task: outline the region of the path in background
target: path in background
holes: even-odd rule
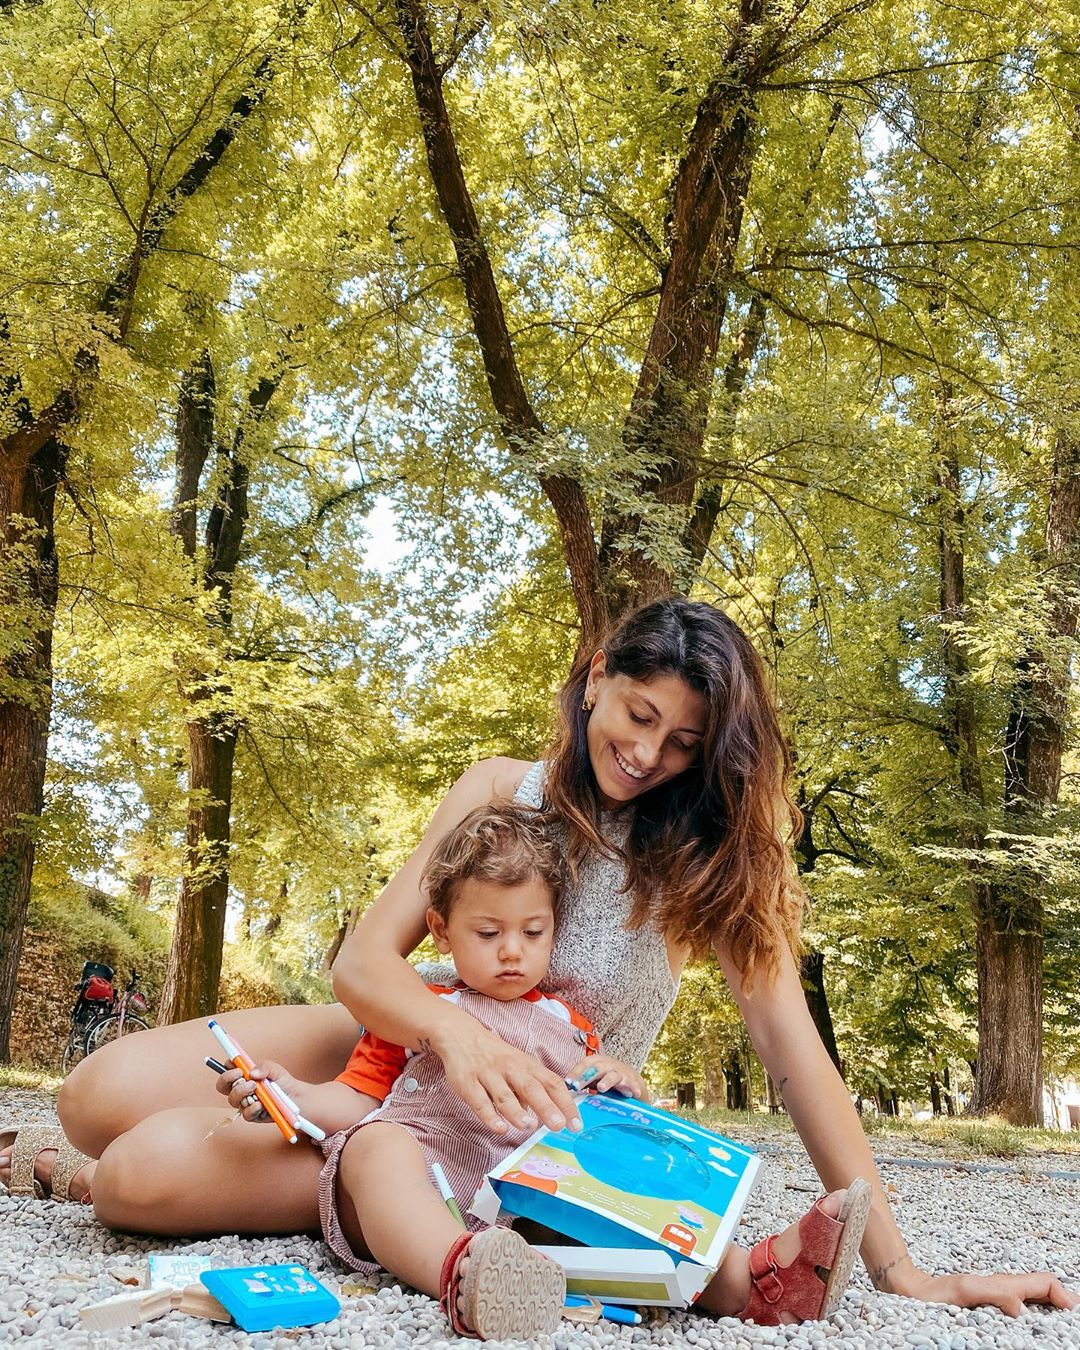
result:
[[[90,1337],[80,1329],[77,1309],[122,1290],[108,1269],[141,1262],[149,1251],[184,1249],[212,1255],[223,1264],[298,1261],[334,1288],[349,1279],[315,1238],[241,1239],[234,1236],[181,1244],[112,1235],[82,1207],[0,1197],[0,1345],[144,1347],[148,1337],[209,1349],[290,1350],[298,1344],[298,1333],[254,1335],[175,1314],[143,1327]],[[1034,1171],[1030,1159],[1004,1171],[974,1171],[966,1159],[956,1171],[885,1163],[881,1172],[916,1261],[937,1271],[1051,1268],[1080,1288],[1080,1181],[1052,1180]],[[992,1310],[964,1311],[878,1294],[859,1265],[850,1294],[830,1321],[793,1328],[757,1328],[730,1320],[714,1321],[686,1314],[648,1314],[642,1328],[576,1328],[566,1322],[554,1339],[555,1350],[581,1350],[638,1345],[724,1350],[764,1346],[816,1347],[957,1350],[1080,1349],[1080,1311],[1065,1315],[1034,1309],[1015,1322]],[[365,1350],[369,1347],[476,1345],[453,1337],[433,1300],[404,1291],[387,1277],[373,1294],[347,1296],[340,1319],[299,1335],[310,1350]],[[771,1136],[762,1142],[766,1161],[742,1226],[740,1241],[751,1242],[799,1217],[818,1191],[815,1176],[800,1146]],[[0,1120],[54,1121],[53,1099],[45,1093],[1,1089]]]

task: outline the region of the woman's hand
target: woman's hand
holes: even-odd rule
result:
[[[599,1092],[617,1091],[620,1095],[633,1097],[645,1101],[651,1100],[651,1094],[638,1072],[623,1062],[601,1053],[582,1059],[567,1076],[567,1080]]]
[[[580,1117],[563,1079],[543,1066],[538,1060],[508,1044],[466,1014],[470,1027],[460,1020],[450,1034],[433,1048],[440,1056],[449,1083],[488,1128],[501,1135],[510,1127],[520,1130],[537,1128],[539,1121],[555,1132],[567,1127],[573,1131],[581,1130]]]
[[[1080,1298],[1066,1289],[1056,1276],[1049,1272],[1018,1274],[1001,1273],[987,1276],[970,1274],[932,1275],[907,1262],[907,1270],[883,1281],[875,1281],[879,1288],[917,1298],[924,1301],[945,1303],[960,1307],[995,1306],[1011,1317],[1019,1316],[1027,1302],[1047,1303],[1057,1308],[1067,1310],[1078,1306]]]
[[[290,1075],[281,1065],[271,1061],[264,1061],[252,1068],[250,1081],[244,1077],[240,1068],[230,1068],[218,1077],[217,1091],[226,1096],[230,1105],[241,1113],[246,1121],[267,1121],[271,1118],[265,1113],[254,1093],[254,1082],[269,1079],[276,1081],[287,1094],[295,1100],[301,1095],[306,1084]]]

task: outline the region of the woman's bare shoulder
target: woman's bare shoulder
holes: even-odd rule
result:
[[[477,762],[463,774],[456,785],[467,789],[476,806],[497,800],[507,800],[513,797],[533,762],[503,757],[495,757]]]

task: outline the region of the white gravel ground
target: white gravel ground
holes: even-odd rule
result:
[[[114,1236],[79,1207],[0,1196],[0,1344],[79,1346],[145,1346],[149,1340],[236,1350],[291,1350],[297,1343],[332,1350],[425,1345],[437,1350],[468,1344],[453,1337],[435,1302],[385,1279],[373,1294],[343,1296],[343,1311],[337,1320],[311,1329],[255,1335],[174,1313],[142,1327],[91,1335],[80,1328],[78,1309],[122,1290],[108,1269],[141,1262],[151,1250],[185,1250],[212,1255],[224,1264],[300,1261],[333,1289],[351,1279],[314,1237],[242,1239],[233,1235],[189,1244]],[[1049,1179],[1026,1163],[1005,1172],[929,1169],[886,1163],[881,1170],[916,1261],[935,1271],[1052,1269],[1074,1288],[1080,1288],[1080,1179]],[[648,1313],[644,1326],[632,1329],[604,1323],[585,1329],[566,1323],[554,1339],[554,1350],[578,1350],[645,1345],[743,1350],[747,1347],[931,1347],[936,1350],[1080,1347],[1080,1314],[1032,1309],[1015,1322],[992,1310],[966,1311],[878,1294],[860,1265],[840,1310],[828,1321],[787,1328],[759,1328],[729,1319],[714,1321],[686,1314]],[[803,1151],[773,1137],[741,1231],[741,1241],[753,1241],[798,1217],[811,1204],[817,1183]],[[0,1118],[30,1122],[55,1120],[48,1095],[0,1090]]]

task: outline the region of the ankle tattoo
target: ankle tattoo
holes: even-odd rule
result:
[[[889,1273],[905,1259],[902,1255],[883,1266],[873,1269],[870,1273],[872,1282],[877,1290],[888,1292],[890,1287]]]

